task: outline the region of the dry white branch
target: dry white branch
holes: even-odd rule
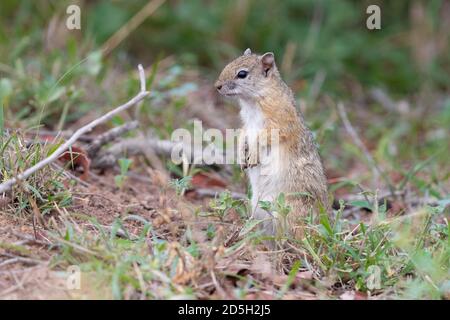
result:
[[[398,109],[395,102],[389,97],[387,93],[380,88],[374,88],[370,90],[370,94],[372,98],[388,111],[391,112],[398,112]]]
[[[113,128],[102,134],[98,136],[91,142],[87,148],[87,152],[90,158],[94,158],[94,157],[98,152],[102,146],[116,139],[120,136],[128,132],[137,128],[139,124],[135,119],[134,121],[128,122],[120,126]]]
[[[372,172],[373,177],[374,181],[374,187],[376,188],[378,183],[377,183],[380,176],[384,179],[392,195],[395,195],[395,191],[386,175],[381,170],[369,151],[364,144],[360,138],[358,134],[350,122],[348,118],[347,113],[343,104],[340,101],[337,105],[337,109],[340,116],[343,122],[345,129],[352,139],[354,143],[363,153],[367,161]]]
[[[167,140],[162,140],[149,136],[145,137],[141,136],[139,137],[131,138],[127,138],[115,144],[105,152],[97,157],[92,164],[94,168],[99,168],[104,169],[113,166],[117,163],[117,160],[125,154],[129,156],[134,155],[152,153],[154,152],[157,155],[170,157],[175,147],[178,147],[178,142]],[[201,150],[197,150],[190,145],[184,145],[183,143],[182,149],[189,163],[195,163],[199,165],[210,164],[224,164],[225,154],[220,150],[216,149],[213,155],[206,154]]]
[[[205,197],[212,197],[214,198],[219,196],[221,192],[225,192],[227,190],[223,189],[196,188],[195,191],[198,197],[202,198]],[[244,200],[248,199],[247,195],[242,193],[236,192],[230,192],[230,195],[233,200]]]
[[[114,49],[136,29],[140,25],[160,7],[167,0],[152,0],[147,3],[143,8],[126,23],[105,42],[102,46],[103,55],[107,55]]]
[[[348,118],[347,113],[342,102],[337,104],[337,109],[346,130],[352,139],[354,143],[363,153],[372,170],[374,179],[376,179],[380,176],[380,172],[377,166],[375,161],[366,147],[362,141],[359,137],[356,131],[350,122]]]
[[[91,131],[95,127],[109,120],[114,116],[119,113],[135,105],[149,95],[149,91],[146,91],[145,76],[143,67],[139,64],[140,91],[138,94],[126,103],[114,109],[77,130],[68,140],[59,147],[48,157],[42,160],[35,165],[29,168],[19,175],[0,184],[0,194],[9,190],[20,181],[27,179],[29,176],[48,165],[56,160],[74,144],[81,136]]]

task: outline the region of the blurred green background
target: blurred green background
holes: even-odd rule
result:
[[[345,92],[349,83],[356,82],[363,86],[383,86],[394,94],[406,94],[415,92],[425,85],[441,91],[448,91],[450,82],[450,59],[449,48],[450,8],[448,1],[439,0],[425,1],[359,1],[355,0],[325,1],[304,0],[270,1],[208,1],[204,0],[178,1],[171,0],[166,2],[122,42],[114,54],[126,60],[145,58],[149,62],[160,54],[175,54],[179,62],[219,70],[225,61],[229,60],[249,46],[256,52],[275,51],[279,63],[284,62],[285,76],[289,82],[300,78],[312,81],[318,71],[327,72],[323,88],[337,92]],[[24,59],[43,50],[46,42],[56,42],[47,45],[47,49],[54,47],[67,50],[63,53],[69,55],[78,50],[94,49],[100,46],[144,6],[148,1],[143,0],[121,1],[28,1],[2,0],[0,6],[0,61],[5,64],[14,63],[20,56]],[[65,33],[61,30],[49,30],[49,27],[63,28],[67,5],[76,3],[81,7],[82,30]],[[370,31],[365,27],[367,18],[366,9],[369,4],[379,4],[382,15],[382,29]],[[84,47],[75,49],[71,47],[72,41]]]

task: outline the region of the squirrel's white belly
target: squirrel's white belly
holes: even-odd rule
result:
[[[278,149],[270,151],[264,150],[259,150],[259,156],[260,164],[252,168],[246,170],[252,190],[252,207],[254,210],[257,206],[259,201],[274,201],[282,189],[283,175],[282,168],[278,152]],[[254,145],[257,143],[258,135],[264,127],[264,117],[259,106],[255,105],[244,100],[240,100],[241,111],[240,114],[244,125],[243,127],[244,133],[249,143]]]
[[[279,164],[278,160],[273,158],[278,156],[271,152],[263,155],[260,164],[252,168],[246,170],[252,189],[252,197],[251,201],[253,210],[257,207],[259,201],[274,201],[283,189],[283,184],[286,178],[282,168]]]

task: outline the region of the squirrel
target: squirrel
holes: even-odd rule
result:
[[[327,184],[321,160],[312,133],[306,125],[300,110],[297,111],[296,104],[292,91],[282,79],[275,63],[275,57],[271,51],[261,55],[253,54],[248,48],[244,54],[225,66],[215,84],[216,88],[221,95],[236,99],[240,106],[240,114],[243,124],[238,141],[238,160],[248,176],[252,192],[251,205],[253,218],[260,220],[264,234],[273,237],[288,237],[300,240],[304,233],[302,219],[311,212],[316,214],[320,209],[328,211]],[[280,194],[285,194],[285,203],[290,210],[286,215],[261,205],[265,202],[273,203],[279,200]],[[275,136],[278,140],[268,139]]]

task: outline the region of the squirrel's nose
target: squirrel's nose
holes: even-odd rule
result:
[[[218,82],[216,82],[215,87],[218,89],[216,90],[220,90],[222,88],[222,84]]]

